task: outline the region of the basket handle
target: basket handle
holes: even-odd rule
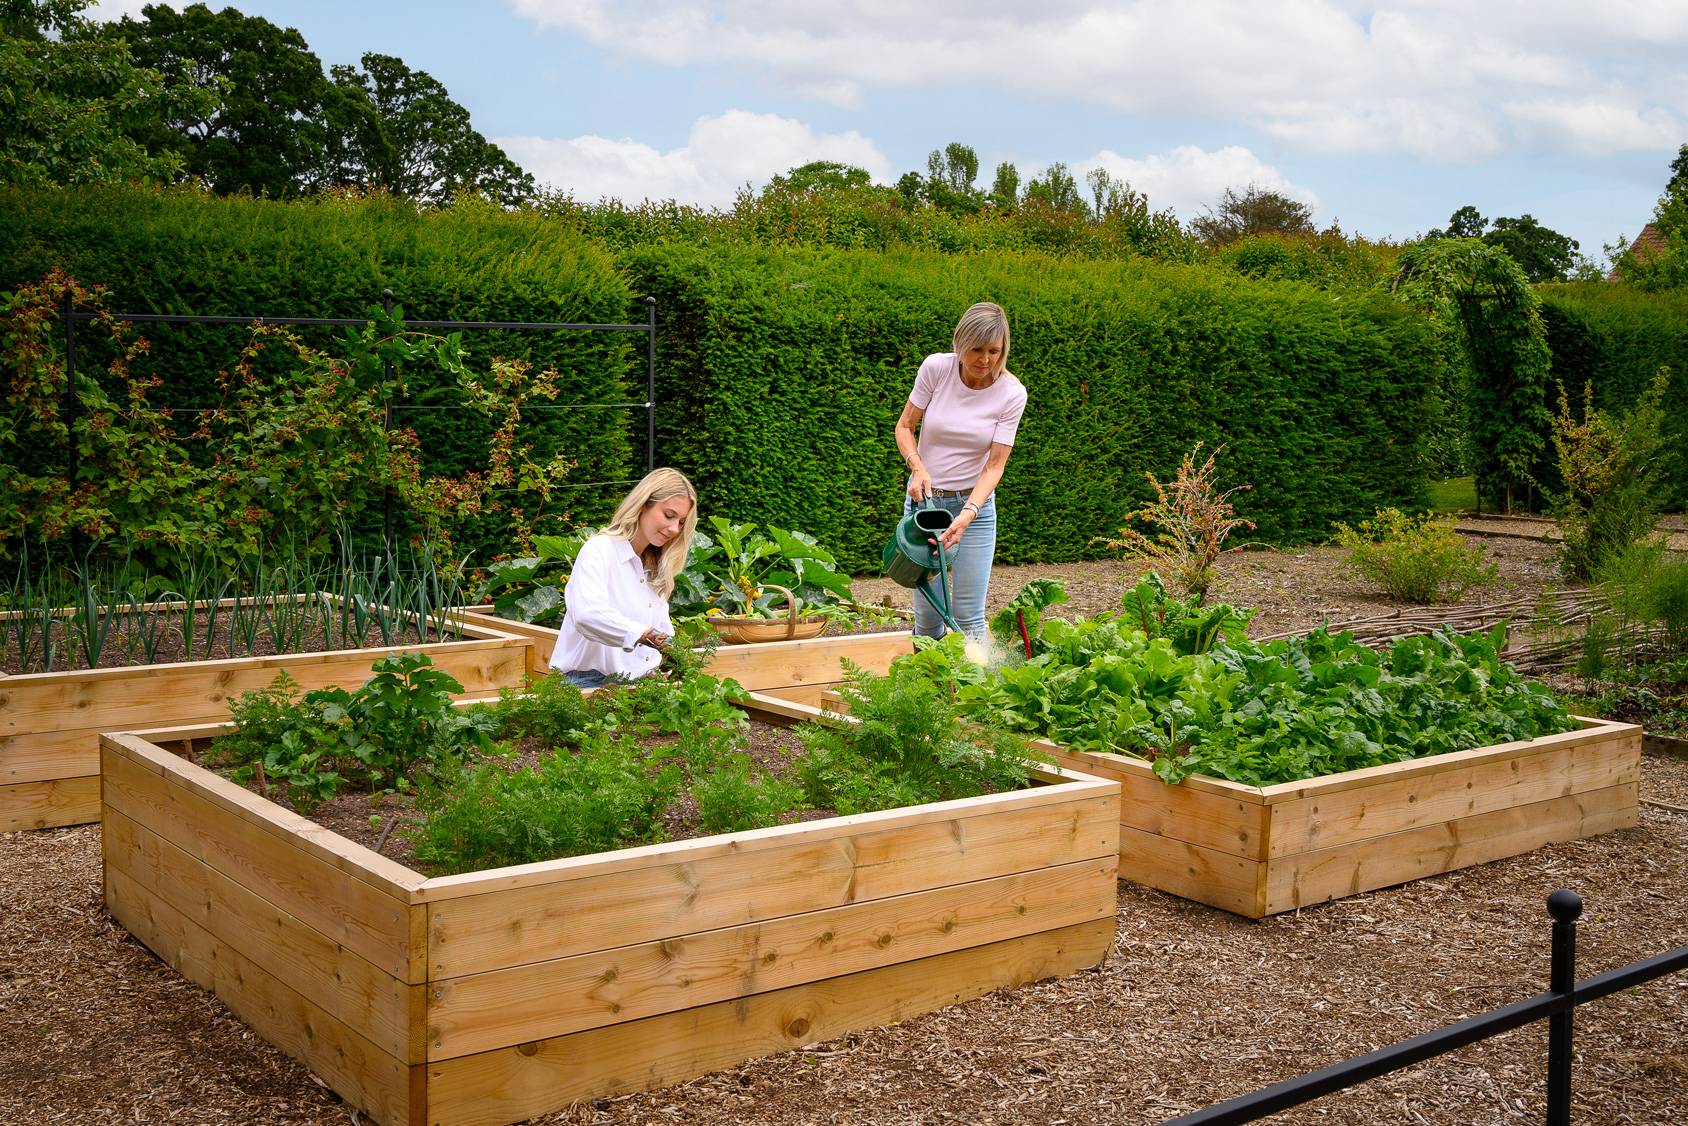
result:
[[[792,591],[785,587],[769,583],[762,583],[763,589],[779,591],[785,595],[787,606],[787,640],[794,639],[798,620],[796,601]]]

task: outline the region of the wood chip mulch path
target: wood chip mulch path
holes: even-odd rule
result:
[[[729,1069],[656,1092],[603,1099],[535,1120],[538,1124],[1078,1124],[1154,1123],[1542,991],[1548,974],[1547,894],[1566,886],[1584,895],[1577,976],[1584,977],[1688,943],[1688,812],[1688,759],[1649,753],[1644,761],[1640,826],[1254,923],[1121,881],[1116,946],[1100,967]],[[101,904],[98,827],[0,835],[0,1124],[268,1124],[308,1126],[365,1122],[300,1066],[255,1036],[213,996],[188,983],[110,921]],[[1652,1124],[1688,1122],[1688,974],[1677,974],[1577,1010],[1574,1122]],[[1541,1022],[1271,1119],[1288,1123],[1522,1124],[1542,1121],[1546,1030]],[[1231,556],[1217,596],[1264,607],[1259,632],[1377,613],[1389,606],[1341,583],[1315,549],[1309,554]],[[1542,544],[1508,540],[1538,554],[1505,567],[1515,590],[1552,581]],[[1091,597],[1118,599],[1118,571],[1090,576]],[[994,586],[1018,589],[1004,567]]]

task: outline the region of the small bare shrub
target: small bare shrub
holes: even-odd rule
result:
[[[1348,552],[1347,567],[1354,576],[1379,587],[1391,597],[1416,604],[1458,600],[1467,590],[1492,583],[1499,573],[1496,564],[1486,561],[1482,547],[1467,545],[1454,529],[1452,520],[1439,520],[1427,512],[1416,518],[1391,507],[1377,512],[1374,518],[1361,522],[1356,530],[1338,522],[1336,540]]]

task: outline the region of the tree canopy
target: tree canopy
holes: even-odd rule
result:
[[[1192,234],[1211,245],[1224,245],[1250,235],[1263,234],[1298,234],[1314,232],[1310,207],[1274,190],[1263,188],[1251,183],[1241,195],[1227,187],[1218,206],[1205,209],[1206,213],[1190,222]]]
[[[332,68],[333,81],[343,89],[362,94],[372,112],[355,121],[350,140],[350,167],[369,184],[407,198],[433,203],[447,203],[458,192],[468,188],[510,205],[534,195],[534,179],[471,127],[469,111],[451,99],[444,85],[424,72],[411,69],[395,56],[365,52],[359,68],[339,64]]]
[[[107,38],[81,14],[90,0],[8,0],[0,9],[0,183],[36,186],[171,179],[181,172],[180,154],[168,151],[152,152],[141,138],[169,117],[203,111],[207,97],[136,61],[126,41]]]
[[[196,179],[218,194],[241,192],[284,198],[331,186],[373,187],[422,203],[443,204],[467,188],[509,205],[533,197],[534,179],[472,127],[469,114],[436,79],[390,55],[365,54],[359,66],[335,66],[328,75],[299,33],[227,7],[217,13],[201,2],[179,11],[159,3],[108,25],[97,26],[80,15],[90,0],[4,0],[0,20],[0,182],[45,185],[131,179]]]
[[[178,11],[159,3],[145,6],[140,19],[126,18],[106,26],[105,36],[128,41],[137,61],[205,95],[199,112],[171,116],[138,137],[152,151],[178,154],[185,174],[202,179],[219,195],[241,191],[282,198],[341,181],[328,156],[336,135],[355,119],[357,106],[347,104],[347,95],[326,78],[321,62],[298,32],[227,7],[214,13],[203,3]]]
[[[1486,245],[1504,251],[1519,265],[1530,283],[1564,280],[1578,265],[1579,242],[1542,225],[1528,213],[1516,218],[1498,216],[1491,224],[1473,205],[1465,205],[1452,212],[1446,229],[1434,228],[1427,233],[1426,239],[1481,239]]]

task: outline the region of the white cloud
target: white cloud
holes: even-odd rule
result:
[[[685,146],[664,152],[632,139],[613,140],[591,135],[567,139],[520,136],[495,138],[495,142],[543,185],[566,191],[585,203],[608,197],[628,201],[677,199],[685,203],[721,206],[731,204],[737,189],[747,184],[758,188],[775,175],[812,160],[831,160],[863,167],[879,182],[891,178],[891,165],[876,144],[853,131],[840,134],[816,134],[806,123],[772,114],[757,114],[736,109],[695,120]]]
[[[1316,210],[1320,202],[1314,193],[1293,183],[1245,147],[1231,146],[1209,152],[1194,146],[1180,146],[1167,153],[1151,155],[1140,159],[1122,156],[1110,150],[1102,150],[1072,167],[1082,186],[1085,174],[1099,166],[1147,197],[1151,210],[1172,208],[1185,223],[1204,213],[1204,209],[1217,204],[1227,188],[1241,192],[1251,185],[1281,193]]]
[[[165,6],[179,10],[186,6],[187,0],[98,0],[83,11],[82,15],[96,22],[113,22],[125,17],[140,19],[144,7],[150,3],[161,3]]]
[[[1688,133],[1688,98],[1678,62],[1688,51],[1688,4],[1678,0],[1485,0],[1386,0],[1381,5],[1349,0],[1188,0],[1175,6],[1154,0],[1047,0],[1033,6],[1001,0],[929,0],[918,5],[865,0],[801,6],[772,0],[646,0],[634,6],[602,0],[508,0],[521,16],[653,64],[749,64],[798,93],[850,107],[876,87],[1004,86],[1029,95],[1076,99],[1135,114],[1240,120],[1300,146],[1331,151],[1402,151],[1442,161],[1471,161],[1516,145],[1561,144],[1590,154],[1659,146],[1658,135]],[[1595,113],[1548,112],[1543,106],[1600,105]]]

